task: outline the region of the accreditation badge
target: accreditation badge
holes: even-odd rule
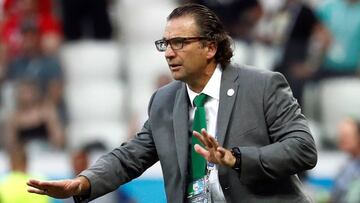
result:
[[[207,162],[207,169],[208,171],[212,171],[212,170],[216,169],[216,165],[214,164],[215,163]]]
[[[188,203],[210,203],[210,194],[208,189],[208,185],[206,175],[205,177],[197,180],[192,183],[192,192],[188,194]]]

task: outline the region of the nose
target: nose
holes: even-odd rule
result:
[[[170,58],[174,57],[176,53],[174,51],[169,44],[166,48],[165,52],[165,56],[166,58]]]

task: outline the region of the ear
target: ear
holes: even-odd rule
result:
[[[208,42],[206,45],[206,52],[207,50],[206,55],[207,59],[211,59],[214,58],[217,51],[217,44],[214,42]]]

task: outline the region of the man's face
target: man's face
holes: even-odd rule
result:
[[[209,49],[199,40],[191,40],[184,42],[183,48],[177,50],[173,50],[169,44],[165,52],[165,56],[171,72],[172,76],[175,80],[180,80],[189,84],[203,77],[205,70],[209,60],[213,55],[209,54]],[[192,16],[184,16],[169,20],[165,28],[164,39],[167,40],[178,37],[200,37],[196,23]]]
[[[359,151],[360,143],[359,137],[358,133],[359,133],[355,122],[351,120],[347,119],[339,124],[338,129],[339,138],[338,143],[340,149],[348,153],[353,154],[354,154]]]

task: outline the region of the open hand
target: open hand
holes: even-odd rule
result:
[[[84,177],[77,177],[79,178],[63,180],[55,181],[49,181],[29,180],[26,185],[31,186],[28,188],[28,192],[43,195],[47,195],[55,198],[59,198],[61,199],[70,197],[75,195],[79,195],[84,193],[90,188],[90,184],[86,178]]]
[[[218,164],[229,167],[233,167],[236,161],[236,158],[232,155],[231,151],[228,150],[220,146],[219,145],[215,138],[209,135],[205,129],[201,129],[201,134],[195,131],[193,131],[194,136],[195,136],[203,143],[204,147],[201,146],[197,144],[194,147],[196,152],[203,156],[207,161],[216,164]]]

